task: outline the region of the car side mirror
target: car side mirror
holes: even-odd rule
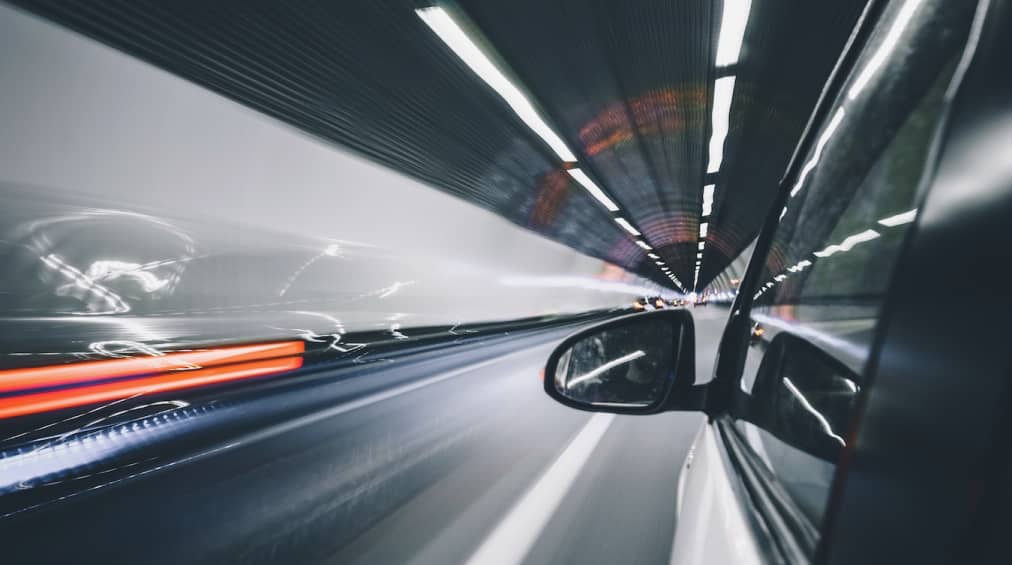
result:
[[[680,408],[694,383],[694,330],[691,314],[684,310],[662,310],[629,315],[585,329],[563,341],[549,357],[544,374],[545,392],[558,402],[577,409],[632,414],[648,414]]]

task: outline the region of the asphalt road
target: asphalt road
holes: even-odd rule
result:
[[[544,359],[562,336],[557,331],[537,339],[540,343],[434,375],[418,367],[414,379],[360,398],[350,407],[268,434],[224,452],[136,481],[97,491],[1,528],[7,562],[202,563],[480,564],[547,563],[666,563],[674,534],[677,474],[701,417],[695,414],[664,414],[644,417],[591,414],[558,406],[543,394],[538,376]],[[698,375],[708,376],[726,309],[696,309]]]

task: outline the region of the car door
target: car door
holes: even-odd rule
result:
[[[930,176],[935,141],[943,126],[947,104],[974,13],[974,3],[941,1],[888,2],[871,15],[875,21],[837,90],[826,101],[811,143],[785,181],[784,192],[756,249],[744,287],[748,293],[734,304],[739,329],[726,332],[717,377],[734,383],[726,392],[727,410],[715,416],[695,452],[707,454],[708,435],[716,438],[720,456],[730,469],[731,491],[738,493],[738,516],[703,515],[702,504],[688,505],[679,516],[680,525],[699,520],[722,534],[722,542],[701,546],[682,531],[677,533],[673,556],[698,554],[698,563],[726,560],[726,547],[741,543],[731,523],[746,524],[764,562],[805,562],[815,555],[827,517],[827,506],[841,456],[855,437],[854,409],[869,384],[866,374],[888,287]],[[764,330],[744,340],[740,329],[757,325]],[[700,482],[690,466],[686,483]]]

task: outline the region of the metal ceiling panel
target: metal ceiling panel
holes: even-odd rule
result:
[[[578,157],[579,162],[620,205],[681,281],[692,282],[697,249],[703,184],[716,183],[715,199],[699,279],[700,288],[722,271],[756,235],[778,181],[815,101],[863,6],[864,0],[753,0],[738,65],[717,71],[714,63],[723,3],[709,0],[631,0],[627,1],[519,0],[508,2],[465,0],[451,6],[471,20]],[[15,0],[14,4],[84,33],[329,142],[340,144],[573,248],[665,284],[671,284],[613,218],[565,172],[566,165],[414,13],[430,3],[401,0],[281,3],[277,2],[117,0],[73,3],[49,0]],[[716,175],[706,173],[714,79],[728,73],[737,76],[723,166]]]

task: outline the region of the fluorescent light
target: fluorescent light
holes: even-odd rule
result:
[[[702,217],[706,217],[711,214],[714,194],[715,185],[712,184],[704,186],[703,191],[702,213]]]
[[[705,246],[705,241],[700,241],[698,244],[698,248],[699,250],[703,250]]]
[[[879,224],[889,227],[893,227],[912,222],[916,217],[917,209],[913,209],[890,217],[884,218],[878,221]]]
[[[655,264],[659,266],[663,266],[664,264],[664,262],[662,261],[655,261]]]
[[[653,250],[653,248],[649,245],[641,240],[636,240],[635,243],[642,248],[649,251]]]
[[[623,218],[615,218],[616,223],[617,223],[624,229],[633,236],[638,236],[642,234],[626,220]]]
[[[596,199],[608,210],[612,212],[619,211],[619,207],[579,168],[567,169],[568,174],[578,182]]]
[[[707,236],[708,230],[708,222],[704,222],[699,225],[699,237],[703,238]]]
[[[886,36],[875,53],[862,70],[848,92],[848,100],[854,100],[867,85],[871,78],[884,63],[889,54],[894,50],[899,39],[917,9],[923,0],[907,0],[901,8]]]
[[[716,65],[720,67],[735,64],[738,60],[743,39],[750,12],[750,0],[724,0],[716,59]]]
[[[838,127],[845,115],[845,110],[840,106],[818,140],[812,157],[804,166],[797,181],[789,196],[793,197],[800,191],[807,177],[817,164],[821,156],[823,149]]]
[[[660,259],[660,257],[652,252],[647,254],[651,259]]]
[[[480,49],[449,14],[442,7],[417,8],[416,13],[432,30],[469,68],[502,97],[519,118],[554,151],[563,162],[573,162],[577,160],[565,143],[548,125],[526,97]]]
[[[712,113],[712,130],[709,148],[709,157],[707,173],[715,173],[719,171],[722,161],[724,144],[729,128],[729,117],[735,81],[734,75],[717,79],[714,84],[714,95]]]
[[[831,245],[821,251],[813,253],[816,256],[822,258],[830,256],[838,252],[845,252],[850,250],[857,244],[875,239],[881,236],[879,233],[870,229],[853,235],[849,236],[837,245]]]
[[[697,253],[697,259],[701,259],[703,254],[701,253]]]

